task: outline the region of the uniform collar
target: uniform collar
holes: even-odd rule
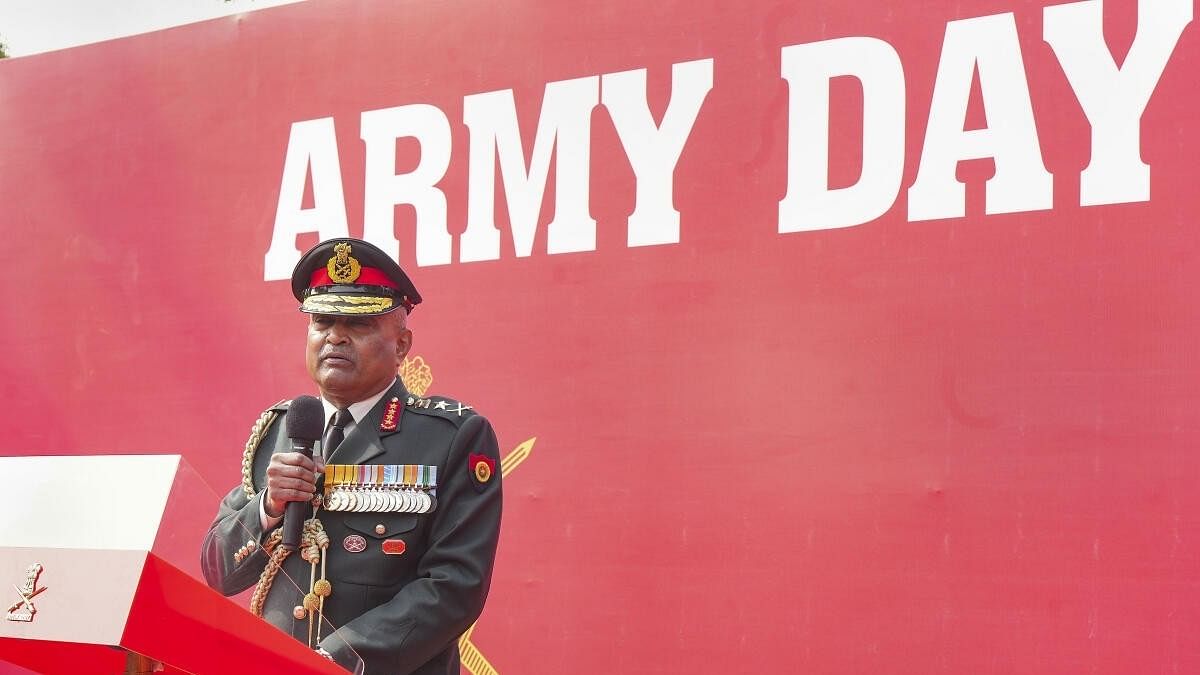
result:
[[[371,399],[374,403],[361,418],[355,412],[356,424],[347,433],[344,440],[327,460],[327,463],[350,464],[361,464],[385,452],[380,436],[395,433],[395,430],[384,432],[380,427],[388,401],[395,399],[399,402],[401,411],[408,394],[402,382],[398,378],[389,388]]]

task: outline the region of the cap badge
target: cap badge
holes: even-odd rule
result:
[[[340,243],[334,246],[335,255],[329,259],[326,267],[330,280],[335,283],[346,284],[355,282],[359,278],[361,271],[361,266],[358,260],[351,256],[351,245],[347,243]]]

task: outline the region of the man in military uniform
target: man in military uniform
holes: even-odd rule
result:
[[[408,673],[458,675],[457,639],[480,614],[488,591],[501,518],[501,493],[497,442],[490,424],[465,404],[439,397],[423,398],[410,394],[396,374],[413,342],[406,316],[422,298],[401,268],[379,249],[358,239],[324,241],[304,255],[293,272],[292,291],[310,317],[306,356],[308,371],[319,389],[328,426],[311,459],[292,449],[286,430],[287,401],[263,413],[246,447],[242,484],[226,495],[202,546],[202,568],[210,586],[229,596],[257,584],[250,608],[271,623],[349,669],[361,658],[367,675]],[[305,502],[305,529],[298,553],[280,546],[280,523],[288,502]]]

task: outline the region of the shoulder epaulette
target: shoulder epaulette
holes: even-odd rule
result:
[[[476,414],[472,407],[456,400],[441,396],[421,397],[410,394],[406,401],[406,410],[418,413],[441,417],[450,421],[456,425],[460,425],[463,421]]]
[[[287,399],[283,399],[263,412],[255,422],[244,448],[242,467],[242,488],[248,499],[254,497],[257,493],[253,481],[253,466],[256,452],[267,431],[278,416],[286,412],[291,401]]]

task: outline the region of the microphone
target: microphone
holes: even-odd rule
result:
[[[286,432],[291,442],[291,451],[301,453],[312,459],[313,444],[321,437],[325,424],[323,407],[319,399],[313,396],[303,395],[294,399],[289,406],[286,418]],[[298,550],[305,517],[305,512],[308,502],[300,501],[291,501],[286,504],[283,522],[283,537],[280,546],[289,551]]]

